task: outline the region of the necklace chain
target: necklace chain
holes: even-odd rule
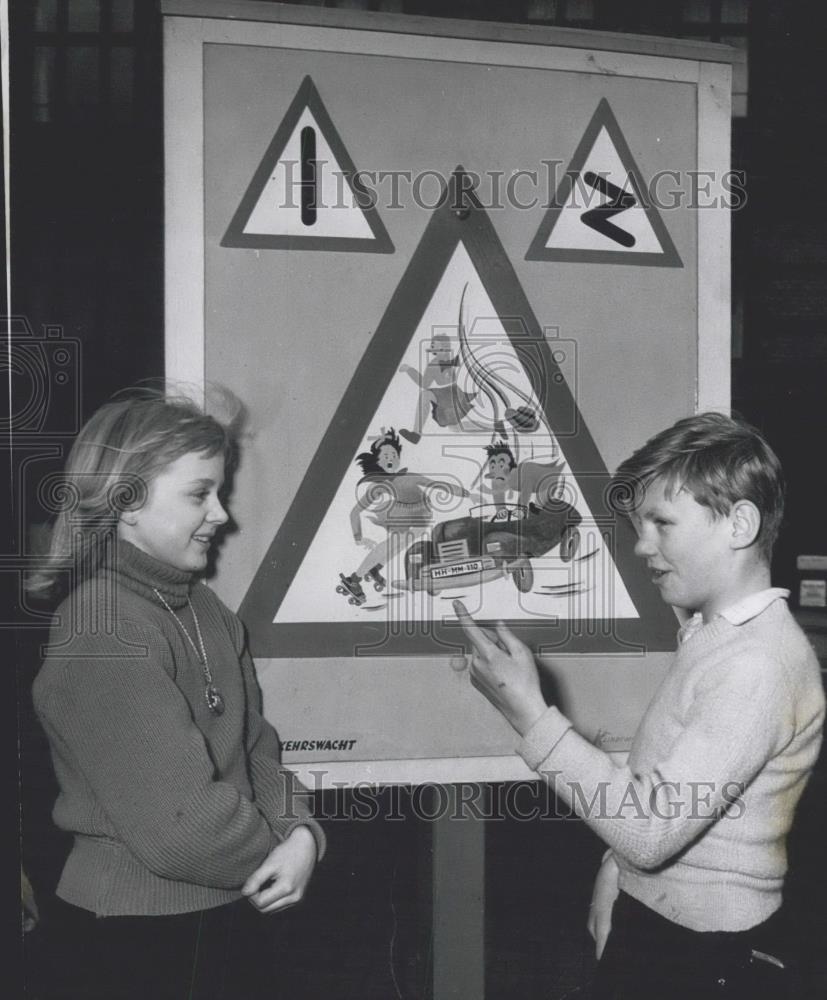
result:
[[[188,595],[187,604],[193,619],[198,645],[196,645],[183,622],[158,589],[153,587],[153,591],[160,602],[175,620],[195,653],[201,666],[205,684],[205,696],[208,707],[213,714],[220,715],[224,710],[224,704],[222,696],[214,684],[203,639],[197,614]]]

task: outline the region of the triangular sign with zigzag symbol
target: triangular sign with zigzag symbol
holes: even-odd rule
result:
[[[646,183],[606,98],[600,102],[576,150],[526,255],[526,260],[667,267],[683,267],[682,262]]]

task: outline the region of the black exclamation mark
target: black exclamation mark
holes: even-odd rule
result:
[[[302,223],[306,226],[311,226],[315,224],[317,215],[316,180],[316,130],[310,126],[305,126],[301,132],[301,215]]]

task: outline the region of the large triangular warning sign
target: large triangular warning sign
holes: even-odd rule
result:
[[[308,75],[303,81],[252,178],[221,242],[224,247],[391,253],[394,247],[371,199],[354,181],[357,171],[311,79]]]
[[[633,554],[634,535],[628,522],[614,513],[607,493],[609,477],[566,381],[567,356],[576,346],[546,335],[536,319],[491,222],[477,198],[462,186],[467,177],[459,168],[431,220],[308,468],[289,510],[238,610],[249,629],[252,651],[257,657],[382,655],[447,651],[461,643],[451,602],[459,597],[480,620],[506,619],[528,642],[543,650],[606,652],[673,649],[676,623]]]
[[[648,194],[648,189],[606,98],[600,102],[553,197],[551,204],[526,255],[527,260],[562,261],[592,263],[628,264],[664,267],[682,267],[682,262],[660,214]]]

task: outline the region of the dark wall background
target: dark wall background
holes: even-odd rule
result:
[[[79,343],[83,418],[119,388],[163,373],[163,205],[160,17],[155,0],[104,0],[98,5],[62,0],[11,0],[13,312],[26,317],[35,331],[54,324]],[[787,519],[774,564],[776,583],[796,589],[795,555],[827,552],[827,525],[819,489],[827,378],[827,262],[824,127],[822,40],[816,2],[600,2],[434,0],[427,2],[350,0],[330,6],[735,40],[749,50],[749,113],[734,122],[733,166],[746,171],[748,202],[733,218],[734,302],[733,406],[764,431],[783,461],[789,480]],[[288,996],[364,1000],[429,996],[432,957],[429,919],[431,828],[411,815],[406,822],[388,822],[382,811],[372,823],[329,820],[331,851],[307,904],[272,926],[280,974],[292,983]],[[488,1000],[585,997],[593,963],[583,925],[601,845],[577,819],[543,823],[491,821],[487,824],[486,978]],[[21,631],[17,648],[23,802],[23,857],[45,914],[67,847],[48,819],[55,792],[45,742],[30,712],[29,691],[42,634]],[[791,844],[790,902],[798,941],[806,960],[799,996],[827,996],[827,902],[823,899],[826,768],[821,765],[808,789]],[[338,805],[327,792],[323,812],[334,817]],[[37,931],[27,937],[27,948],[37,957]],[[827,629],[818,613],[808,620],[815,631]]]

